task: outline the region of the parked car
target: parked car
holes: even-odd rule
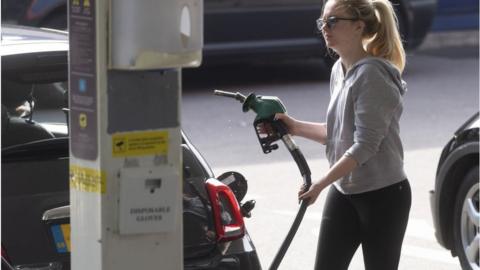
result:
[[[261,1],[253,0],[204,0],[204,64],[238,61],[249,61],[261,59],[280,60],[287,58],[300,58],[323,57],[332,63],[326,51],[322,36],[317,33],[315,21],[321,14],[322,0],[265,0]],[[67,29],[67,0],[2,0],[2,21],[18,23],[24,25],[61,29]],[[414,48],[420,45],[430,28],[436,11],[436,0],[391,0],[397,12],[401,32],[407,48]]]
[[[1,60],[2,68],[2,126],[1,211],[2,270],[12,266],[16,269],[59,270],[70,269],[70,258],[69,233],[70,229],[69,210],[69,136],[64,113],[61,108],[66,107],[66,94],[68,41],[66,32],[7,26],[2,26]],[[216,178],[208,164],[186,136],[182,132],[183,175],[184,269],[237,269],[258,270],[261,266],[255,248],[242,219],[250,214],[254,202],[238,205],[247,192],[247,183],[241,174],[230,171]],[[219,201],[211,198],[220,190],[225,198]],[[236,230],[226,230],[227,226]],[[224,181],[227,185],[217,181]]]
[[[463,270],[469,270],[480,269],[479,257],[480,231],[479,189],[479,113],[477,112],[456,131],[453,137],[443,149],[438,166],[436,175],[435,188],[430,197],[436,238],[440,244],[451,251],[453,256],[458,256]]]
[[[454,1],[448,0],[438,0],[437,11],[432,26],[432,31],[447,31],[470,30],[478,30],[479,26],[479,1],[475,0],[458,0]]]

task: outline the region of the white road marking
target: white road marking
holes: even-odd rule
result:
[[[416,219],[410,218],[408,222],[406,233],[407,238],[408,237],[413,237],[427,240],[436,241],[435,234],[433,227],[425,220],[421,219]]]
[[[436,241],[434,234],[434,230],[430,224],[424,219],[418,219],[410,218],[408,224],[406,231],[406,236],[411,237],[423,239],[425,240]],[[315,213],[307,212],[304,217],[307,220],[317,221],[321,221],[321,213]],[[272,213],[285,216],[289,216],[294,217],[297,213],[293,211],[281,210],[274,210],[270,212]]]
[[[281,215],[285,216],[289,216],[293,218],[296,216],[297,212],[293,211],[283,210],[273,210],[272,213]],[[312,213],[307,212],[304,217],[304,219],[306,219],[314,221],[321,221],[321,213]]]
[[[457,259],[451,256],[449,251],[445,250],[437,250],[428,248],[424,248],[410,245],[406,245],[404,244],[402,248],[402,255],[413,257],[417,258],[430,260],[432,261],[452,264],[459,265],[459,263]]]

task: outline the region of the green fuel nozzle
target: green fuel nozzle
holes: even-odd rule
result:
[[[244,103],[246,99],[246,97],[242,94],[238,92],[234,93],[235,92],[231,92],[220,90],[214,90],[214,95],[222,96],[227,97],[233,98],[241,102],[242,103]]]
[[[286,108],[278,97],[272,96],[266,96],[256,95],[255,93],[251,93],[246,97],[242,94],[238,92],[231,92],[219,90],[214,90],[214,94],[219,96],[223,96],[233,98],[239,101],[243,104],[242,107],[242,111],[247,113],[250,109],[256,113],[256,120],[263,119],[267,119],[273,117],[277,113],[286,113]]]
[[[247,97],[239,92],[231,92],[219,90],[214,90],[215,95],[233,98],[241,102],[242,104],[242,111],[247,113],[250,109],[255,112],[256,116],[254,121],[254,125],[256,133],[264,153],[269,153],[273,150],[278,149],[278,145],[272,143],[280,139],[284,135],[288,133],[288,131],[283,122],[275,119],[275,113],[286,113],[286,108],[278,97],[272,96],[265,96],[257,95],[254,93],[250,93]]]

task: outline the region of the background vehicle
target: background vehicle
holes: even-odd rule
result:
[[[432,31],[466,30],[473,29],[478,29],[479,23],[479,1],[473,0],[458,0],[454,1],[446,0],[438,0],[436,15],[432,27]]]
[[[2,26],[2,170],[2,219],[2,259],[6,259],[17,269],[38,269],[47,270],[70,269],[69,216],[69,140],[62,108],[66,106],[64,96],[66,91],[68,42],[66,33],[20,27],[10,27]],[[212,171],[206,162],[184,134],[182,134],[183,170],[184,269],[261,269],[255,248],[243,223],[243,215],[247,216],[251,208],[236,209],[231,201],[241,201],[247,190],[246,181],[240,174],[229,172],[215,179],[227,179],[233,192],[218,194],[223,199],[218,204],[210,197],[218,191]],[[236,229],[225,234],[226,225],[237,225]],[[44,119],[64,119],[59,123],[52,123]],[[34,110],[26,100],[36,104]]]
[[[204,65],[216,63],[239,61],[270,60],[281,60],[292,57],[297,58],[325,57],[328,63],[332,62],[328,57],[321,35],[317,33],[315,21],[320,15],[322,0],[265,0],[261,1],[251,0],[204,0]],[[2,18],[3,22],[42,27],[62,29],[67,29],[66,0],[2,0]],[[437,0],[391,0],[396,9],[403,38],[408,48],[414,48],[420,45],[430,28],[435,14]]]
[[[431,206],[437,239],[440,244],[451,251],[453,256],[458,256],[464,270],[479,269],[480,265],[479,261],[480,227],[479,192],[479,113],[476,113],[457,130],[454,136],[443,149],[437,170],[435,186],[435,190],[431,192]]]

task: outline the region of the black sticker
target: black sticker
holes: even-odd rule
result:
[[[69,59],[70,67],[69,71],[70,111],[70,129],[71,147],[73,155],[78,158],[90,160],[96,160],[98,155],[97,122],[97,110],[96,43],[95,12],[95,0],[70,0],[69,5],[69,34],[70,52]]]

